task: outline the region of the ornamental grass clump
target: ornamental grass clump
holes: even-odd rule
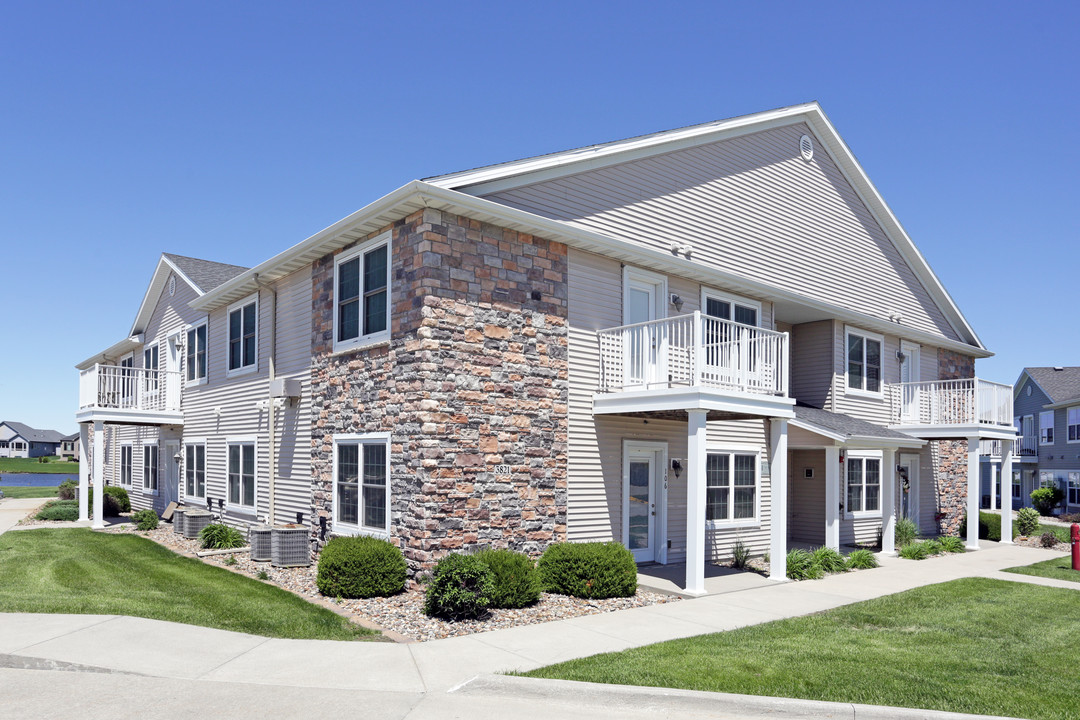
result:
[[[1038,531],[1040,523],[1040,515],[1038,511],[1032,508],[1023,508],[1017,511],[1016,520],[1016,529],[1019,534],[1026,537],[1035,535]]]
[[[824,576],[824,572],[820,565],[815,562],[813,554],[803,549],[796,548],[788,552],[786,559],[786,574],[789,579],[796,580],[818,579]]]
[[[954,536],[943,536],[937,539],[937,542],[943,552],[950,553],[961,553],[966,551],[964,542],[960,537]]]
[[[477,556],[454,553],[446,556],[436,564],[425,592],[424,611],[427,615],[455,621],[473,619],[483,616],[491,605],[495,587],[491,570]]]
[[[394,595],[404,590],[407,576],[407,565],[400,549],[388,540],[366,536],[333,538],[325,545],[320,554],[317,571],[316,584],[321,594],[328,597],[359,598],[382,597]]]
[[[540,599],[542,584],[535,563],[526,555],[506,549],[488,549],[478,553],[474,556],[487,566],[492,574],[494,588],[491,597],[491,608],[521,608],[534,604]]]
[[[896,547],[901,548],[915,541],[918,535],[918,529],[915,523],[909,518],[904,517],[896,521],[894,532],[894,542]]]
[[[913,560],[921,560],[925,559],[931,555],[930,549],[927,543],[923,542],[912,542],[900,548],[898,553],[901,558]]]
[[[826,574],[845,572],[848,570],[848,565],[843,556],[838,551],[822,545],[811,552],[813,562]]]
[[[880,566],[873,552],[867,549],[859,549],[851,552],[846,559],[848,569],[871,569]]]
[[[544,587],[548,592],[589,599],[597,599],[634,596],[637,589],[637,568],[632,552],[619,543],[613,542],[569,543],[550,544],[539,560],[537,565]]]
[[[732,567],[736,569],[743,569],[747,567],[750,557],[750,550],[741,539],[737,539],[733,547],[732,553],[733,557],[732,562]]]
[[[237,529],[221,523],[207,525],[199,533],[199,538],[203,549],[229,549],[242,547],[246,544],[243,534]]]

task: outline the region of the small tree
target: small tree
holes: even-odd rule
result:
[[[1061,487],[1044,487],[1038,488],[1031,492],[1030,496],[1033,504],[1040,514],[1045,516],[1051,514],[1052,510],[1060,504],[1064,497],[1064,493]]]

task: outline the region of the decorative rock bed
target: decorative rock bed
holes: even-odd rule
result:
[[[207,556],[200,560],[258,579],[260,573],[265,572],[268,581],[288,591],[321,604],[327,604],[341,614],[369,626],[374,625],[389,632],[389,636],[406,641],[425,641],[489,631],[676,601],[680,598],[639,589],[634,597],[590,600],[544,593],[538,603],[528,608],[491,610],[483,619],[452,622],[429,617],[423,613],[423,592],[414,590],[385,598],[335,600],[321,595],[316,586],[317,562],[308,567],[277,568],[266,562],[254,562],[247,551],[224,555]],[[200,541],[177,536],[169,525],[164,524],[154,531],[138,532],[131,524],[110,528],[107,532],[139,534],[181,554],[192,556],[201,549]],[[228,558],[235,558],[235,564],[228,564]]]

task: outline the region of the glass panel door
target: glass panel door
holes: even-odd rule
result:
[[[629,457],[627,473],[627,545],[638,562],[648,562],[654,560],[655,496],[654,480],[656,467],[656,452],[632,452]]]
[[[629,286],[626,300],[627,308],[627,325],[637,325],[628,330],[627,349],[627,386],[646,386],[656,381],[657,371],[657,343],[656,328],[650,325],[639,325],[643,323],[648,323],[656,319],[656,286],[650,284],[634,282]]]

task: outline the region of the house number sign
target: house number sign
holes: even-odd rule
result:
[[[502,464],[494,466],[494,471],[496,475],[510,475],[512,472],[512,465]]]

